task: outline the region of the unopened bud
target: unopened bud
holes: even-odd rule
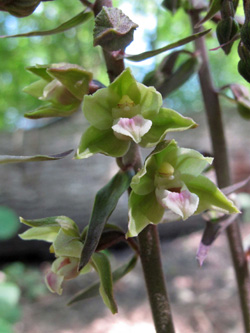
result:
[[[238,24],[234,18],[230,17],[223,19],[218,23],[216,30],[217,37],[220,44],[220,45],[227,44],[221,47],[225,53],[225,54],[229,54],[231,50],[233,43],[233,41],[229,43],[237,33],[239,29],[239,28]]]

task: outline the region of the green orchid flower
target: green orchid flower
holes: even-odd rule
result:
[[[85,132],[82,137],[76,156],[76,158],[80,159],[89,157],[97,153],[101,153],[107,155],[115,157],[122,157],[128,150],[132,141],[143,147],[153,147],[164,138],[168,131],[181,131],[197,126],[193,120],[182,116],[173,110],[162,107],[162,96],[152,87],[148,87],[136,81],[129,68],[123,71],[119,77],[106,88],[100,89],[95,93],[84,97],[83,108],[84,115],[91,125]]]
[[[21,222],[32,227],[20,235],[21,238],[25,240],[41,240],[53,243],[50,247],[50,252],[55,253],[56,259],[52,264],[45,277],[45,283],[50,291],[61,295],[63,290],[62,285],[64,281],[76,278],[80,274],[84,274],[90,271],[91,267],[88,263],[82,270],[78,271],[78,267],[83,246],[78,228],[75,222],[66,216],[59,216],[55,217],[33,220],[25,220],[20,218]]]
[[[28,118],[35,119],[46,117],[62,117],[70,115],[78,110],[85,94],[87,94],[89,90],[89,84],[92,79],[92,74],[81,67],[80,66],[66,63],[58,63],[60,64],[42,65],[37,65],[32,67],[28,67],[28,70],[41,78],[39,80],[24,88],[23,91],[40,100],[48,103],[24,115]]]
[[[228,214],[239,213],[237,207],[217,188],[215,184],[206,177],[201,174],[205,167],[212,163],[212,158],[205,157],[197,151],[178,147],[176,141],[162,141],[146,160],[144,166],[132,179],[131,185],[132,189],[129,201],[129,225],[127,237],[134,237],[150,223],[157,224],[162,220],[165,210],[179,218],[185,220],[193,214],[198,214],[205,210],[210,209],[216,210]]]

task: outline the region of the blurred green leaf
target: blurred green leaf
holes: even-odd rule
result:
[[[88,263],[98,244],[105,225],[109,217],[112,213],[116,206],[120,197],[128,188],[130,184],[132,178],[135,172],[131,169],[124,172],[120,171],[113,177],[109,183],[99,190],[96,196],[91,218],[89,224],[89,226],[80,261],[79,268],[80,270]]]
[[[25,37],[44,36],[46,36],[54,34],[61,33],[65,31],[75,27],[85,22],[91,18],[92,16],[93,18],[93,13],[88,11],[84,11],[67,21],[65,22],[56,28],[50,30],[42,31],[34,31],[26,33],[19,34],[13,35],[8,35],[0,36],[0,38],[8,38]]]
[[[4,155],[0,155],[0,164],[11,163],[16,163],[31,162],[44,161],[53,160],[57,160],[65,157],[71,153],[73,152],[73,150],[69,150],[67,151],[59,154],[49,155],[45,155],[25,156],[18,156]]]
[[[13,210],[3,206],[0,206],[0,240],[5,240],[11,238],[16,235],[18,230],[20,226],[19,222],[18,217]]]
[[[159,49],[154,50],[145,52],[135,55],[125,55],[124,58],[135,62],[144,60],[152,57],[169,50],[186,44],[199,38],[205,35],[211,31],[211,29],[209,29],[192,35],[182,39],[176,42],[170,44],[166,46]]]
[[[8,322],[13,323],[14,323],[19,320],[21,313],[20,314],[20,309],[18,305],[18,303],[20,296],[20,291],[19,287],[15,284],[10,282],[3,282],[1,283],[0,284],[0,314],[1,318],[2,318]],[[1,331],[1,326],[0,328],[0,333]]]

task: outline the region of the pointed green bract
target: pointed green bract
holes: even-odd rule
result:
[[[158,224],[162,219],[164,208],[185,220],[190,216],[201,212],[208,209],[214,209],[229,214],[239,213],[237,208],[232,201],[228,200],[224,194],[207,178],[201,175],[207,165],[212,163],[212,158],[205,157],[195,150],[178,147],[176,141],[162,141],[148,157],[143,167],[133,178],[131,184],[132,191],[129,201],[129,225],[127,237],[134,237],[150,223]]]
[[[128,188],[130,184],[132,177],[134,173],[132,169],[124,172],[120,171],[113,177],[109,183],[100,190],[98,192],[96,196],[94,205],[89,225],[87,234],[82,251],[81,256],[79,267],[81,269],[88,263],[92,255],[97,247],[103,231],[105,224],[115,208],[121,196]]]

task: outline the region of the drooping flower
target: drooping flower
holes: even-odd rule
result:
[[[89,84],[92,79],[92,74],[81,67],[77,65],[66,63],[58,63],[60,64],[38,65],[31,67],[27,69],[41,79],[24,88],[24,91],[32,96],[37,98],[42,101],[46,101],[46,104],[32,111],[25,114],[26,117],[33,119],[47,117],[62,117],[70,115],[78,110],[84,95],[88,93],[89,89]]]
[[[120,157],[124,155],[130,147],[131,140],[143,147],[153,147],[164,138],[167,132],[185,130],[196,126],[195,122],[191,119],[182,116],[173,110],[162,107],[162,96],[152,87],[148,87],[136,81],[128,67],[119,77],[106,88],[100,89],[95,93],[84,97],[83,108],[84,115],[91,125],[83,134],[77,153],[76,158],[86,158],[97,153],[101,153],[115,157]]]
[[[21,218],[21,222],[32,227],[20,235],[21,238],[25,240],[44,240],[52,243],[50,249],[51,253],[55,253],[56,259],[52,264],[45,277],[46,284],[50,291],[58,294],[62,294],[62,286],[64,281],[73,279],[79,275],[88,272],[91,268],[89,264],[84,267],[81,271],[78,271],[78,267],[83,245],[78,228],[75,222],[66,216],[56,216],[58,217],[53,217],[35,220],[25,220]]]
[[[235,205],[217,188],[215,184],[206,177],[201,174],[204,169],[207,165],[212,163],[212,158],[205,157],[197,151],[178,147],[176,141],[162,141],[146,160],[143,168],[133,177],[131,185],[132,190],[129,201],[129,229],[126,237],[134,237],[150,223],[157,224],[162,220],[163,215],[166,210],[185,220],[193,214],[198,214],[203,211],[208,209],[212,209],[224,212],[230,214],[239,212]]]

